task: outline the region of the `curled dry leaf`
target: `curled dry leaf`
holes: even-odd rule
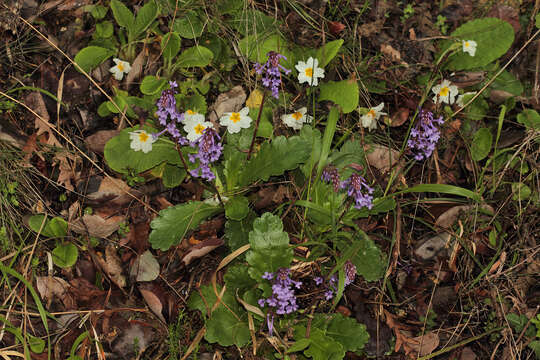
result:
[[[392,127],[397,127],[403,125],[407,120],[408,119],[410,110],[407,108],[403,108],[403,107],[398,109],[398,111],[391,115],[391,121],[389,125]]]
[[[422,336],[411,338],[407,338],[406,342],[404,343],[404,347],[407,354],[414,352],[418,356],[425,356],[431,354],[438,346],[440,341],[439,337],[436,333],[432,332],[428,332]]]
[[[80,191],[83,192],[88,191],[87,197],[89,205],[95,206],[100,205],[107,205],[108,207],[125,205],[133,200],[133,198],[127,194],[129,193],[133,194],[137,192],[130,188],[124,180],[107,177],[94,176],[90,178],[88,184],[80,184],[79,187],[81,187]]]
[[[340,22],[334,21],[330,21],[328,24],[329,30],[332,35],[337,36],[345,29],[345,25]]]
[[[217,238],[211,238],[213,239],[208,239],[201,242],[195,245],[188,249],[186,254],[183,256],[182,261],[186,266],[190,264],[193,260],[201,257],[207,254],[216,248],[224,244],[224,240]]]
[[[98,153],[103,153],[105,145],[110,139],[119,134],[119,130],[100,130],[93,134],[89,136],[85,139],[85,143],[89,150]]]
[[[163,309],[163,305],[160,299],[156,294],[150,287],[144,287],[140,286],[139,289],[145,301],[150,309],[162,322],[167,323],[162,313]]]
[[[392,168],[397,165],[399,157],[399,152],[384,146],[376,144],[369,144],[364,147],[368,163],[376,168],[383,173],[387,172]],[[397,166],[401,167],[401,163]]]
[[[466,215],[468,219],[473,220],[474,217],[480,215],[479,210],[482,209],[488,212],[494,213],[494,209],[488,205],[474,206],[476,205],[464,205],[462,206],[457,206],[453,207],[446,211],[437,218],[435,225],[444,228],[450,228],[455,222],[458,218],[458,216],[462,213]]]
[[[385,55],[389,57],[392,61],[397,62],[401,62],[401,56],[400,52],[392,47],[391,45],[387,44],[381,44],[380,49],[381,52]]]
[[[227,92],[219,95],[214,104],[210,107],[209,112],[208,118],[211,122],[215,123],[224,113],[229,112],[239,111],[246,100],[246,94],[242,87],[243,86],[238,85]]]
[[[42,298],[47,301],[47,307],[50,307],[51,302],[56,298],[61,301],[68,310],[76,308],[74,299],[67,294],[70,286],[68,282],[61,278],[55,277],[44,276],[42,277],[36,277],[36,286],[39,293]]]
[[[148,49],[144,48],[143,49],[137,56],[131,65],[131,68],[129,72],[126,77],[125,84],[126,82],[126,87],[129,87],[133,81],[137,79],[142,74],[143,66],[146,56],[147,50]]]
[[[121,288],[125,287],[126,283],[126,279],[122,272],[123,268],[120,259],[117,254],[115,247],[111,245],[107,245],[105,253],[105,259],[98,255],[96,259],[102,269],[117,286]]]
[[[87,234],[94,237],[105,238],[109,236],[116,231],[117,231],[121,223],[125,222],[125,217],[118,215],[110,217],[105,219],[98,215],[94,215],[85,214],[81,218],[74,220],[71,224],[71,229],[75,232],[79,234]]]

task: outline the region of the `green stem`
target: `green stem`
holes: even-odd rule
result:
[[[247,160],[251,160],[250,159],[254,145],[258,129],[263,108],[266,97],[266,91],[263,92],[263,97],[262,97],[258,115],[256,121],[252,138],[250,146],[248,152],[247,156]]]

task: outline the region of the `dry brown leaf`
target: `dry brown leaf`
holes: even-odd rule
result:
[[[475,354],[471,348],[467,347],[466,347],[462,349],[461,354],[459,358],[459,360],[476,360],[477,358],[476,354]]]
[[[99,153],[103,153],[105,145],[110,139],[119,134],[120,130],[100,130],[85,139],[85,143],[90,151]]]
[[[429,260],[436,256],[439,252],[446,248],[448,243],[451,239],[451,235],[447,232],[443,232],[427,239],[427,240],[421,243],[414,252],[415,255],[419,257],[423,260]]]
[[[50,307],[51,302],[56,298],[63,302],[67,301],[66,294],[70,285],[62,278],[56,277],[42,276],[44,277],[36,277],[36,286],[39,293],[42,298],[47,301],[47,307]],[[71,301],[74,306],[73,300]]]
[[[461,206],[457,206],[453,207],[446,211],[437,218],[435,225],[444,228],[450,228],[455,222],[457,220],[460,213],[465,213],[470,220],[475,216],[479,216],[480,214],[478,211],[480,208],[484,210],[489,212],[494,213],[494,209],[488,205],[483,205],[479,207],[474,205],[465,205]]]
[[[228,112],[232,112],[239,111],[242,107],[246,100],[246,94],[242,86],[238,85],[227,92],[219,95],[214,104],[210,107],[209,111],[208,120],[214,123],[225,113]]]
[[[62,147],[58,141],[53,133],[52,127],[55,127],[49,122],[50,118],[43,99],[41,93],[37,92],[31,92],[26,98],[26,105],[39,115],[35,120],[34,126],[37,131],[37,136],[44,134],[48,135],[46,143],[51,146]]]
[[[399,152],[384,146],[376,144],[368,144],[370,145],[365,145],[364,149],[366,153],[367,160],[370,165],[373,166],[383,173],[388,171],[397,164],[399,156]],[[400,167],[402,165],[397,165]]]
[[[251,108],[259,108],[261,104],[263,96],[263,91],[262,91],[258,89],[254,89],[250,94],[247,100],[246,101],[246,106],[247,106]]]
[[[55,154],[53,160],[53,164],[58,165],[59,173],[57,183],[63,186],[68,190],[73,191],[74,189],[72,180],[76,180],[80,173],[76,171],[77,165],[82,160],[77,155],[66,151],[60,151]]]
[[[405,351],[408,355],[411,351],[415,353],[415,357],[420,356],[425,356],[431,354],[438,346],[440,341],[439,336],[433,332],[429,332],[421,336],[413,338],[406,338],[406,342],[404,346]]]
[[[85,214],[81,218],[77,219],[71,223],[71,230],[79,234],[87,234],[90,236],[105,238],[109,236],[116,231],[119,227],[121,223],[125,221],[125,217],[120,215],[113,216],[105,219],[98,215]]]
[[[122,272],[123,268],[120,259],[117,254],[115,247],[112,245],[107,245],[105,252],[105,259],[98,255],[96,258],[101,268],[118,287],[122,288],[126,286],[126,279]]]
[[[363,37],[369,37],[375,33],[377,33],[381,31],[385,21],[385,19],[381,19],[374,22],[367,23],[362,25],[358,28],[358,34]]]
[[[190,264],[190,262],[207,254],[216,248],[224,244],[224,240],[217,238],[208,239],[201,242],[191,247],[183,257],[182,260],[186,266]]]
[[[408,119],[410,110],[407,108],[402,108],[404,107],[400,108],[396,112],[392,114],[390,124],[388,124],[392,127],[397,127],[403,125]]]
[[[155,293],[148,289],[142,288],[144,287],[139,287],[139,291],[140,291],[145,301],[150,309],[159,319],[165,323],[166,323],[166,321],[162,313],[163,308],[163,304],[159,298]]]
[[[401,62],[401,56],[400,52],[392,47],[391,45],[387,44],[381,44],[380,49],[380,50],[383,54],[389,56],[392,61],[397,62]]]
[[[137,56],[131,65],[131,69],[127,75],[125,80],[126,88],[130,86],[133,81],[138,78],[141,74],[143,69],[143,65],[146,57],[146,52],[147,52],[146,48],[143,48],[143,49]]]
[[[99,188],[94,192],[87,194],[88,204],[94,206],[105,206],[112,207],[125,205],[133,200],[133,199],[128,193],[134,194],[136,191],[131,189],[127,183],[122,180],[109,177],[98,177],[96,178],[91,178],[91,181],[99,182]]]

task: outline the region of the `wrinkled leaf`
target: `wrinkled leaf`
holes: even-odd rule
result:
[[[211,343],[218,343],[223,346],[229,346],[234,345],[241,347],[247,344],[250,340],[250,333],[247,321],[238,320],[229,310],[223,307],[220,307],[212,313],[210,318],[207,320],[206,325],[207,330],[205,336],[206,340]]]
[[[235,196],[225,203],[225,212],[227,219],[235,220],[240,221],[248,215],[249,211],[249,201],[246,197],[242,196]]]
[[[161,47],[163,54],[162,54],[165,61],[169,61],[177,55],[180,49],[181,44],[181,40],[177,33],[171,32],[163,36],[161,43]]]
[[[135,39],[145,31],[151,24],[158,15],[158,8],[157,4],[153,1],[149,1],[141,8],[139,10],[136,16],[134,23],[132,38]]]

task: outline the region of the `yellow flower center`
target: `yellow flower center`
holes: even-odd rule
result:
[[[185,112],[189,115],[192,115],[197,114],[195,112],[189,109]]]
[[[232,113],[231,114],[230,119],[233,123],[237,123],[241,118],[239,113],[234,112]]]
[[[445,86],[446,87],[441,88],[440,93],[439,91],[439,96],[443,97],[447,97],[449,94],[449,88]]]
[[[205,127],[200,124],[197,124],[194,128],[195,132],[199,135],[201,135],[205,129]]]
[[[143,143],[144,143],[149,139],[149,135],[145,132],[141,132],[140,134],[139,132],[139,141]]]
[[[122,64],[121,62],[117,64],[117,68],[122,72],[124,72],[124,67],[123,62]]]
[[[308,77],[312,77],[313,75],[313,68],[306,68],[305,71],[305,75]]]
[[[467,40],[465,43],[465,47],[467,48],[471,45],[470,44]]]
[[[292,114],[292,117],[297,121],[299,121],[302,117],[303,116],[302,113],[298,112],[296,112]]]
[[[371,109],[370,109],[367,114],[369,116],[372,118],[375,118],[376,117],[376,113],[375,110]]]

